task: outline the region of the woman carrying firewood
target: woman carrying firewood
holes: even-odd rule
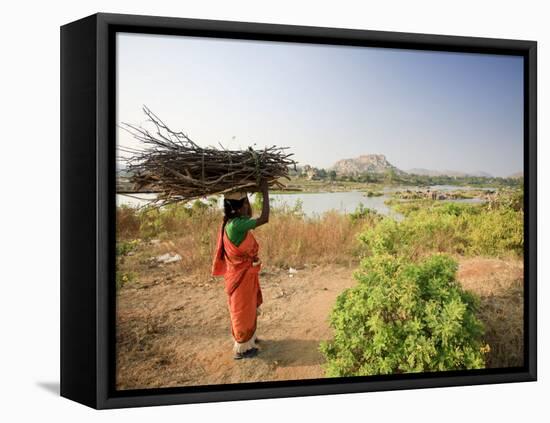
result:
[[[257,219],[252,218],[252,210],[246,192],[234,192],[224,195],[224,219],[219,232],[212,270],[214,276],[224,276],[225,288],[228,298],[232,334],[234,339],[234,345],[233,350],[235,359],[240,359],[253,357],[258,353],[256,332],[258,309],[262,302],[262,295],[259,283],[259,274],[261,266],[261,262],[258,257],[259,246],[253,235],[251,230],[268,223],[270,211],[267,180],[261,179],[260,188],[263,198],[263,204],[261,214]]]

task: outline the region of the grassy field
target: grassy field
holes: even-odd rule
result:
[[[318,301],[317,310],[325,310],[342,289],[355,284],[349,271],[360,266],[361,261],[381,251],[400,255],[414,262],[435,253],[447,253],[458,262],[457,279],[464,288],[479,299],[478,317],[486,327],[483,341],[491,347],[486,356],[486,367],[506,367],[523,365],[523,200],[522,191],[511,189],[482,205],[468,205],[429,200],[393,201],[391,206],[404,215],[404,219],[398,222],[363,208],[348,216],[331,211],[318,218],[305,217],[299,207],[273,211],[269,224],[255,231],[264,267],[261,279],[266,283],[267,306],[273,307],[272,316],[267,318],[267,326],[273,322],[274,329],[291,317],[298,344],[294,347],[281,339],[278,345],[313,357],[302,377],[319,376],[323,359],[317,353],[318,344],[307,331],[319,324],[317,332],[322,340],[330,334],[327,324],[328,311],[322,315],[298,313],[299,309],[308,309],[308,301]],[[212,383],[228,380],[239,382],[290,378],[294,364],[288,364],[288,374],[274,351],[284,354],[274,344],[270,363],[255,373],[242,373],[231,365],[214,377],[198,376],[183,383],[176,371],[191,358],[182,351],[193,347],[180,344],[190,337],[194,326],[210,324],[208,310],[200,309],[200,321],[192,322],[199,315],[189,315],[172,302],[185,297],[189,303],[200,303],[208,298],[217,305],[210,317],[219,323],[211,330],[225,334],[227,319],[222,291],[210,275],[212,255],[222,216],[213,204],[196,203],[192,208],[179,205],[158,209],[137,210],[125,207],[117,208],[117,255],[118,319],[117,332],[120,387],[166,386],[155,374],[173,367],[168,385]],[[154,258],[166,253],[179,254],[182,260],[166,266],[157,264]],[[299,271],[299,279],[289,279],[288,271],[291,267]],[[172,364],[165,368],[159,361],[163,356]],[[225,344],[217,338],[207,345]],[[297,310],[288,308],[294,302],[299,305]],[[301,325],[298,320],[307,317]]]
[[[363,230],[379,221],[379,216],[367,210],[356,214],[346,215],[335,212],[326,213],[319,219],[306,218],[299,208],[274,210],[269,223],[256,232],[255,236],[260,244],[263,260],[271,266],[278,267],[302,267],[306,264],[356,264],[360,258],[360,242],[357,236]],[[117,237],[120,252],[151,239],[168,240],[173,251],[180,252],[183,259],[180,266],[181,270],[201,277],[209,274],[215,244],[222,219],[222,213],[212,206],[197,203],[191,208],[180,205],[174,205],[162,210],[156,209],[137,211],[131,208],[124,207],[117,209]]]

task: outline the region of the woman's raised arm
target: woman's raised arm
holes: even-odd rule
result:
[[[260,187],[262,195],[262,209],[260,217],[256,221],[256,227],[260,226],[264,224],[268,223],[269,219],[270,208],[269,199],[268,188],[268,184],[266,179],[262,179],[260,183]]]

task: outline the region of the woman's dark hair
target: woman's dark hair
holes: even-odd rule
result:
[[[227,222],[231,219],[240,215],[239,211],[243,206],[247,198],[246,197],[239,200],[224,199],[223,203],[224,207],[224,215],[222,229],[222,234],[224,233]],[[222,242],[222,246],[221,257],[223,258],[225,255],[225,250]]]
[[[239,200],[224,199],[224,227],[228,220],[239,216],[239,211],[243,206],[246,199],[247,198],[243,198]]]
[[[238,200],[229,200],[224,198],[223,203],[223,215],[222,236],[226,228],[225,227],[226,223],[231,219],[240,215],[239,211],[244,204],[247,198],[245,197]],[[222,241],[222,258],[225,257],[225,249]]]

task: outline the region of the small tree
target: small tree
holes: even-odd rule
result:
[[[359,283],[354,287],[345,291],[338,297],[329,321],[334,330],[334,340],[321,343],[321,350],[327,359],[326,368],[327,376],[352,376],[483,368],[485,350],[481,342],[483,327],[475,316],[476,302],[475,298],[461,289],[455,278],[457,263],[448,256],[435,255],[417,264],[411,263],[404,258],[381,253],[364,260],[355,276]]]

